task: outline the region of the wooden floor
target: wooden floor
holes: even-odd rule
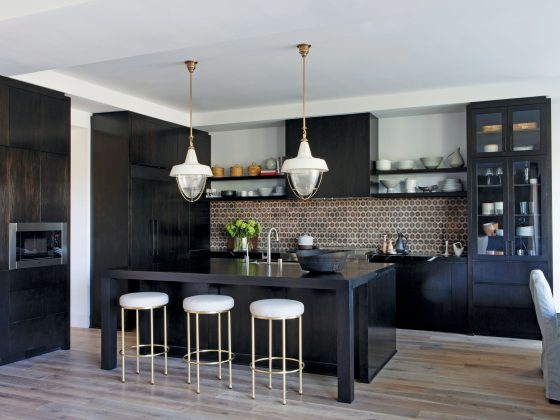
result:
[[[99,353],[100,335],[98,330],[72,329],[72,350],[56,352],[0,367],[0,419],[101,418],[123,419],[150,418],[177,418],[200,419],[217,418],[240,419],[263,418],[315,419],[456,418],[514,419],[519,418],[560,418],[560,406],[549,404],[545,398],[539,366],[541,342],[402,330],[398,330],[398,353],[371,384],[356,383],[356,397],[353,404],[336,403],[336,377],[304,374],[304,395],[300,396],[294,391],[297,385],[295,377],[289,381],[288,406],[281,406],[278,379],[274,390],[265,388],[266,377],[258,375],[257,400],[250,399],[250,374],[247,367],[234,367],[234,390],[225,388],[227,381],[220,382],[215,379],[215,367],[202,367],[202,393],[196,396],[193,385],[186,385],[186,369],[179,359],[170,359],[169,376],[157,373],[155,387],[149,384],[148,361],[143,361],[144,371],[139,375],[134,374],[131,359],[126,384],[120,383],[120,370],[104,371],[99,369]],[[158,368],[164,364],[158,360]]]

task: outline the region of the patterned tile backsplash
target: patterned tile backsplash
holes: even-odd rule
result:
[[[451,243],[460,241],[467,246],[467,198],[350,198],[348,199],[317,199],[306,201],[292,200],[219,201],[211,203],[211,250],[218,251],[225,250],[228,236],[225,227],[226,223],[237,218],[253,218],[262,224],[263,230],[259,238],[259,249],[266,249],[266,235],[271,226],[278,229],[280,238],[279,249],[275,244],[274,249],[288,250],[296,248],[298,235],[305,234],[313,236],[316,244],[321,247],[375,248],[386,234],[395,239],[396,228],[402,230],[408,238],[413,253],[430,255],[443,252],[443,240],[448,239]]]

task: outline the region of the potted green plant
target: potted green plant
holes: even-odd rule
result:
[[[252,219],[239,219],[227,223],[225,227],[228,233],[234,240],[234,251],[246,251],[248,244],[248,238],[252,238],[256,237],[260,234],[261,230],[261,224]]]

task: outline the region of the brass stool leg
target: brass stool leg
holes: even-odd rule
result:
[[[302,367],[301,369],[302,363],[302,318],[303,317],[299,316],[299,393],[301,396],[303,392],[302,389]]]
[[[231,348],[231,315],[229,310],[228,313],[228,349],[229,367],[229,388],[232,389],[232,363],[231,359],[232,355]]]
[[[139,347],[140,343],[139,338],[139,326],[140,328],[139,321],[139,311],[140,310],[136,309],[136,358],[137,360],[136,373],[139,374],[140,359],[139,355],[140,355]]]
[[[125,325],[124,321],[125,317],[125,309],[121,307],[121,338],[122,360],[122,376],[121,380],[124,384],[125,380]]]
[[[272,320],[269,320],[269,384],[267,388],[272,389],[272,338]]]
[[[255,320],[253,316],[251,316],[251,343],[252,365],[252,398],[255,399],[255,345]]]
[[[154,378],[154,338],[153,317],[153,308],[150,308],[150,338],[151,360],[151,382],[149,382],[153,385],[155,383]]]
[[[282,402],[285,406],[286,402],[286,372],[285,374],[286,368],[286,323],[285,319],[282,319],[282,369],[284,373],[282,374],[283,382],[283,398]]]
[[[197,313],[195,314],[196,322],[196,328],[195,326],[196,334],[196,358],[197,366],[196,364],[197,382],[197,389],[196,391],[198,395],[200,392],[200,384],[199,373],[200,367],[199,360],[200,362],[199,355],[199,314]]]
[[[220,380],[222,379],[221,368],[221,359],[222,361],[221,352],[222,347],[221,344],[221,313],[218,313],[218,363],[218,379]]]
[[[164,352],[165,350],[164,357],[164,374],[168,376],[168,367],[167,352],[168,354],[167,345],[167,315],[166,304],[163,309],[164,309]]]
[[[188,352],[187,358],[188,364],[187,362],[188,370],[188,378],[187,383],[190,384],[191,382],[191,358],[190,351],[191,353],[191,348],[190,339],[191,341],[190,332],[190,312],[186,312],[187,333],[187,354]]]

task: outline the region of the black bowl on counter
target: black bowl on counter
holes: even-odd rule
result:
[[[222,197],[227,198],[231,198],[236,197],[237,194],[235,190],[222,190],[221,193]]]
[[[348,252],[341,250],[331,250],[313,249],[311,250],[297,250],[296,252],[299,264],[303,270],[314,272],[327,273],[341,271],[346,263]]]

